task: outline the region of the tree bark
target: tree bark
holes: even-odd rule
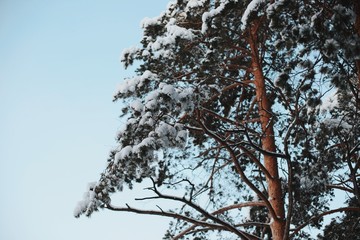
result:
[[[271,103],[266,92],[265,80],[262,69],[258,48],[257,31],[253,29],[250,36],[249,41],[252,54],[252,71],[254,78],[254,82],[256,90],[256,96],[258,107],[258,111],[260,119],[262,131],[262,136],[261,140],[263,149],[270,152],[276,152],[276,149],[273,126],[272,117]],[[277,216],[269,216],[272,218],[270,225],[273,240],[283,240],[285,228],[285,215],[283,195],[278,170],[278,163],[276,157],[264,154],[264,165],[268,172],[270,173],[271,177],[266,177],[268,189],[269,200]]]
[[[354,26],[356,32],[360,37],[360,1],[358,0],[354,0],[354,11],[356,15],[355,25]],[[360,60],[357,60],[356,63],[357,70],[358,86],[360,89]]]
[[[360,107],[360,60],[357,60],[355,61],[357,73],[357,83],[356,87],[357,87],[355,94],[356,102],[356,107],[358,111]],[[359,37],[360,35],[360,1],[358,0],[354,0],[354,11],[356,15],[356,17],[354,27],[355,30]],[[354,188],[354,194],[357,198],[359,205],[360,203],[360,197],[359,188],[357,184],[356,177],[355,178],[353,173],[352,175],[353,175],[354,182],[353,180]]]

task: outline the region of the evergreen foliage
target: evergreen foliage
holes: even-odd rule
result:
[[[221,239],[313,239],[311,228],[324,229],[323,217],[333,213],[346,212],[343,216],[325,228],[324,239],[342,239],[346,236],[360,236],[359,220],[360,202],[360,123],[360,41],[359,34],[360,18],[357,1],[325,0],[304,1],[282,0],[173,0],[159,17],[142,21],[143,35],[140,46],[124,50],[122,58],[125,67],[138,63],[136,76],[124,80],[113,100],[127,103],[122,114],[127,123],[117,135],[118,147],[111,152],[106,168],[96,183],[90,185],[87,193],[76,209],[75,216],[90,215],[101,208],[170,217],[174,219],[164,239],[208,239],[221,233]],[[130,206],[118,207],[111,205],[111,194],[146,178],[151,178],[154,184],[150,188],[154,195],[146,199],[164,199],[183,204],[181,208],[169,210],[141,210]],[[350,203],[339,209],[334,209],[330,201],[346,194]],[[177,189],[180,195],[165,195],[167,188]]]

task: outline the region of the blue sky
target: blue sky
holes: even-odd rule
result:
[[[111,102],[118,83],[126,76],[132,76],[132,71],[125,71],[118,60],[122,49],[137,44],[142,36],[139,23],[143,18],[156,16],[165,9],[168,0],[103,0],[0,0],[0,187],[1,191],[0,210],[0,239],[13,240],[41,240],[104,239],[108,240],[161,239],[169,221],[154,217],[114,213],[105,210],[95,214],[91,219],[85,218],[75,219],[72,214],[77,201],[81,200],[87,183],[96,180],[105,166],[109,150],[115,146],[115,134],[122,124],[118,117],[121,108],[120,104]],[[134,194],[126,192],[118,197],[125,201]]]

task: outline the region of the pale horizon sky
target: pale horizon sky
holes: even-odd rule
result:
[[[89,0],[1,0],[0,5],[0,186],[1,191],[0,210],[0,239],[9,240],[64,240],[81,239],[132,240],[143,239],[154,240],[161,239],[166,229],[169,220],[156,217],[106,211],[97,212],[89,219],[85,217],[78,219],[73,218],[73,211],[76,204],[81,198],[88,182],[96,181],[105,166],[109,151],[115,146],[115,135],[121,124],[119,117],[121,107],[119,103],[113,103],[112,98],[117,86],[124,77],[133,75],[131,71],[124,71],[119,60],[122,49],[138,44],[141,38],[140,22],[143,18],[158,16],[165,8],[169,0],[150,1],[146,0]],[[119,199],[130,197],[130,193],[124,193]]]

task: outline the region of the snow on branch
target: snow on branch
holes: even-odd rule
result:
[[[191,198],[179,197],[174,195],[167,195],[160,192],[157,188],[154,180],[152,179],[153,183],[153,187],[148,189],[151,190],[157,195],[153,197],[145,198],[143,199],[152,199],[156,198],[180,202],[190,207],[204,216],[204,220],[196,220],[184,215],[169,212],[165,212],[161,208],[160,211],[147,210],[143,210],[132,208],[128,204],[126,208],[121,208],[115,207],[110,204],[107,205],[106,208],[116,211],[124,211],[137,213],[141,214],[158,215],[170,217],[183,220],[192,223],[196,225],[212,227],[215,229],[219,229],[226,230],[232,232],[242,238],[247,239],[261,239],[253,235],[238,229],[220,218],[209,212],[205,209],[194,203]],[[251,206],[259,205],[263,206],[263,203],[252,204],[238,205],[241,207],[252,205]],[[232,209],[234,207],[229,207],[225,209],[219,209],[217,213],[218,213]],[[211,220],[215,223],[206,222],[207,219]]]
[[[96,210],[99,204],[97,203],[99,203],[96,199],[95,192],[93,191],[97,183],[98,182],[91,182],[93,183],[89,183],[87,187],[88,191],[85,192],[83,196],[83,200],[79,201],[74,210],[74,216],[78,218],[81,214],[85,214],[86,216],[90,216],[93,211]]]
[[[189,1],[186,6],[185,11],[190,11],[195,8],[199,8],[204,6],[204,4],[208,1],[206,0],[189,0]]]
[[[213,9],[208,12],[204,12],[202,16],[202,27],[201,31],[204,35],[208,29],[209,22],[210,22],[212,18],[220,14],[225,8],[226,5],[223,1],[217,8]]]
[[[121,83],[118,87],[118,88],[114,97],[115,100],[119,98],[126,97],[133,93],[139,88],[143,86],[146,82],[147,81],[156,81],[158,80],[158,76],[147,69],[141,76],[137,76],[126,80]]]
[[[241,29],[244,30],[246,29],[251,12],[252,13],[258,11],[259,6],[263,3],[267,1],[263,0],[252,0],[248,5],[243,15],[242,16],[241,21],[242,25]]]

